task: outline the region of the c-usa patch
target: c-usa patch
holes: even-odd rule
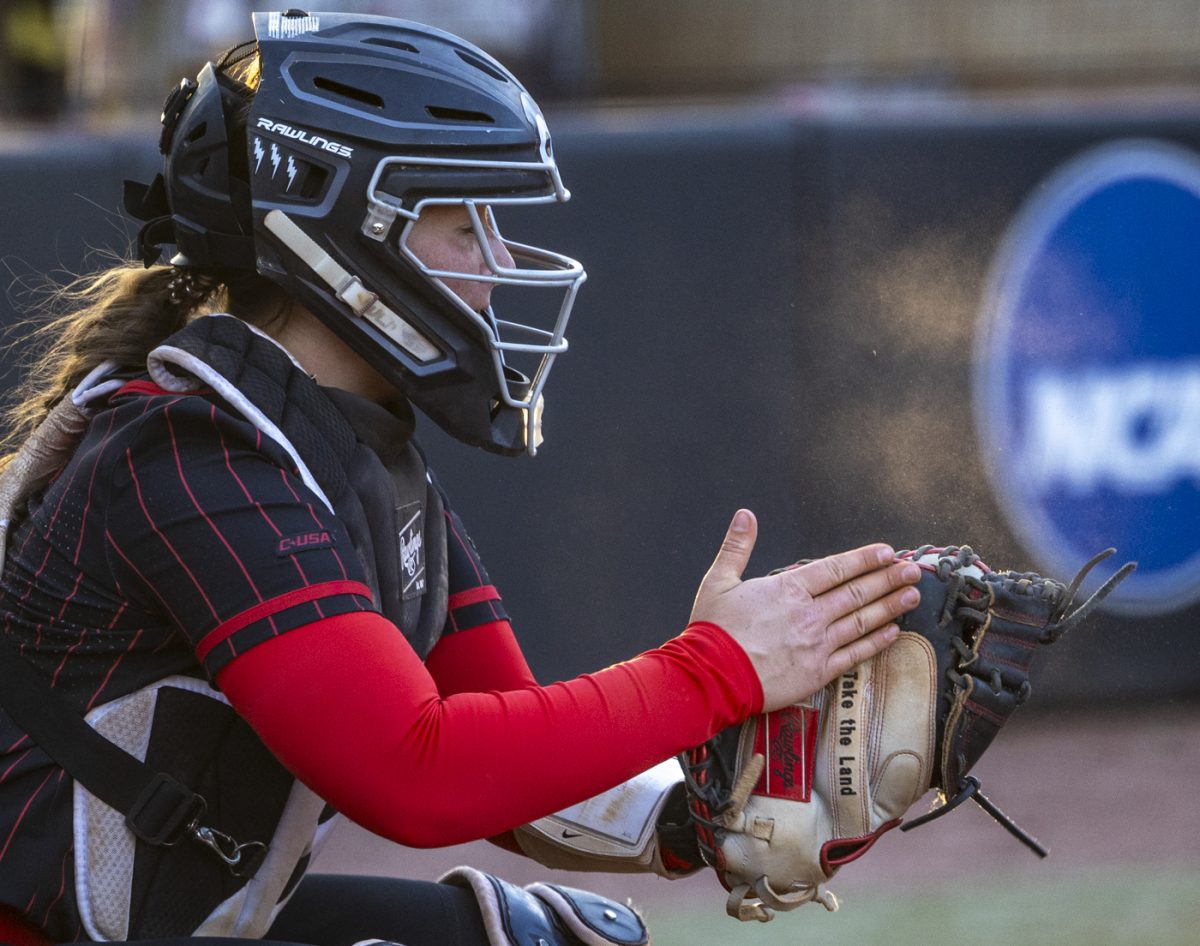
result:
[[[328,531],[319,529],[278,538],[275,550],[275,555],[282,558],[304,551],[323,548],[331,548],[336,544],[333,535]]]

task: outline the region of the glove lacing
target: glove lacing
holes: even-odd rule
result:
[[[774,890],[764,874],[752,884],[744,883],[731,888],[726,907],[727,913],[743,921],[769,922],[774,916],[775,910],[789,911],[809,902],[819,902],[828,912],[837,912],[839,905],[837,898],[830,890],[821,891],[818,884],[797,881],[787,892],[779,893]]]
[[[768,923],[773,917],[775,910],[789,911],[809,902],[820,902],[828,912],[837,912],[839,905],[836,897],[831,891],[822,891],[818,884],[797,880],[784,892],[775,891],[765,874],[760,876],[752,883],[743,883],[731,887],[726,906],[727,913],[743,921],[755,920]],[[750,794],[760,778],[765,767],[765,755],[756,752],[750,758],[731,789],[728,801],[715,819],[705,822],[714,830],[721,828],[741,831],[744,816],[743,811]]]
[[[1086,577],[1096,565],[1115,554],[1116,548],[1109,548],[1097,554],[1083,566],[1067,588],[1062,609],[1047,627],[1042,639],[1042,643],[1052,643],[1087,617],[1112,591],[1117,585],[1136,569],[1136,562],[1127,562],[1103,583],[1085,602],[1066,617],[1061,616],[1072,606],[1078,589]]]
[[[710,771],[715,761],[726,768],[719,754],[709,752],[707,746],[701,745],[688,753],[688,763],[684,768],[684,777],[689,789],[691,817],[696,824],[701,853],[707,863],[721,872],[724,867],[715,835],[716,831],[729,828],[738,820],[751,792],[761,776],[765,763],[765,756],[755,752],[734,781],[728,798],[723,801],[715,797]],[[725,771],[719,784],[728,784],[732,773]]]

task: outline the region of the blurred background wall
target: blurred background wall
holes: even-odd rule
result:
[[[595,23],[599,56],[597,82],[604,90],[636,94],[697,93],[722,96],[796,82],[869,81],[919,83],[989,92],[1064,87],[1104,89],[1121,86],[1194,81],[1200,8],[1187,0],[797,0],[661,0],[652,4],[629,0],[607,0],[596,5]]]
[[[1069,577],[1090,553],[1113,543],[1162,581],[1121,600],[1049,665],[1036,707],[1200,696],[1200,394],[1200,341],[1191,274],[1200,187],[1189,177],[1200,141],[1200,5],[1182,0],[661,0],[652,4],[617,0],[327,2],[326,8],[409,16],[467,35],[508,61],[547,105],[565,178],[576,195],[567,207],[506,218],[512,232],[583,258],[591,275],[575,312],[571,344],[548,390],[547,447],[533,463],[476,455],[427,428],[428,449],[474,534],[545,679],[579,673],[662,641],[686,620],[691,595],[733,508],[755,507],[764,526],[753,570],[879,538],[901,545],[970,542],[997,564]],[[246,37],[250,4],[240,0],[2,0],[0,253],[9,280],[0,315],[12,324],[37,283],[101,263],[97,251],[125,252],[133,229],[118,213],[120,179],[154,174],[157,114],[164,94],[209,55]],[[1076,225],[1051,182],[1104,147],[1130,148],[1115,167],[1171,165],[1169,212],[1135,194],[1098,224]],[[1008,269],[1020,221],[1037,218],[1043,253]],[[1022,461],[1033,431],[1046,431],[1053,456]],[[1125,414],[1094,405],[1152,386]],[[1069,392],[1037,415],[1026,401],[1041,390]],[[1045,255],[1071,271],[1045,282]],[[0,365],[10,380],[18,366],[11,350]]]
[[[1134,93],[1194,92],[1200,55],[1200,6],[1190,0],[739,0],[440,0],[327,0],[321,9],[396,15],[439,25],[479,43],[510,65],[543,100],[761,97],[794,87],[874,86],[882,89],[922,88],[989,96],[1067,94],[1109,99]],[[197,55],[245,39],[250,0],[2,0],[3,78],[18,94],[4,96],[3,108],[11,115],[71,116],[91,124],[142,115],[179,74],[192,71]]]

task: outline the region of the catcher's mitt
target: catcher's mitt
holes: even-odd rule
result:
[[[920,606],[900,619],[901,635],[889,649],[841,676],[805,703],[754,718],[726,730],[682,757],[691,811],[702,855],[730,892],[726,911],[741,920],[770,920],[774,910],[790,910],[814,900],[835,911],[837,899],[820,887],[839,867],[862,856],[930,788],[938,789],[943,805],[904,826],[904,830],[947,812],[970,796],[1042,857],[1046,852],[978,792],[979,781],[967,775],[1015,709],[1030,695],[1029,670],[1035,652],[1081,622],[1136,565],[1124,565],[1081,606],[1071,611],[1077,589],[1091,568],[1114,552],[1110,549],[1090,561],[1069,585],[1033,574],[991,571],[968,547],[924,547],[897,554],[922,566]]]

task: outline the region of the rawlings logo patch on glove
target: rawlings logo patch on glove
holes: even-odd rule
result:
[[[1082,605],[1071,612],[1076,590],[1091,569],[1114,551],[1108,550],[1087,563],[1069,586],[1034,574],[992,571],[967,547],[923,547],[896,555],[921,566],[921,604],[898,621],[902,633],[892,647],[839,677],[805,703],[762,715],[726,730],[682,756],[691,812],[701,852],[728,891],[727,912],[741,920],[769,921],[777,910],[791,910],[814,900],[835,911],[837,898],[820,887],[843,865],[863,855],[883,833],[899,825],[907,810],[931,788],[938,790],[943,806],[903,826],[903,831],[945,813],[970,797],[1042,857],[1046,851],[978,792],[979,780],[967,775],[1011,715],[1030,695],[1029,672],[1034,653],[1080,623],[1136,566],[1125,564]]]

